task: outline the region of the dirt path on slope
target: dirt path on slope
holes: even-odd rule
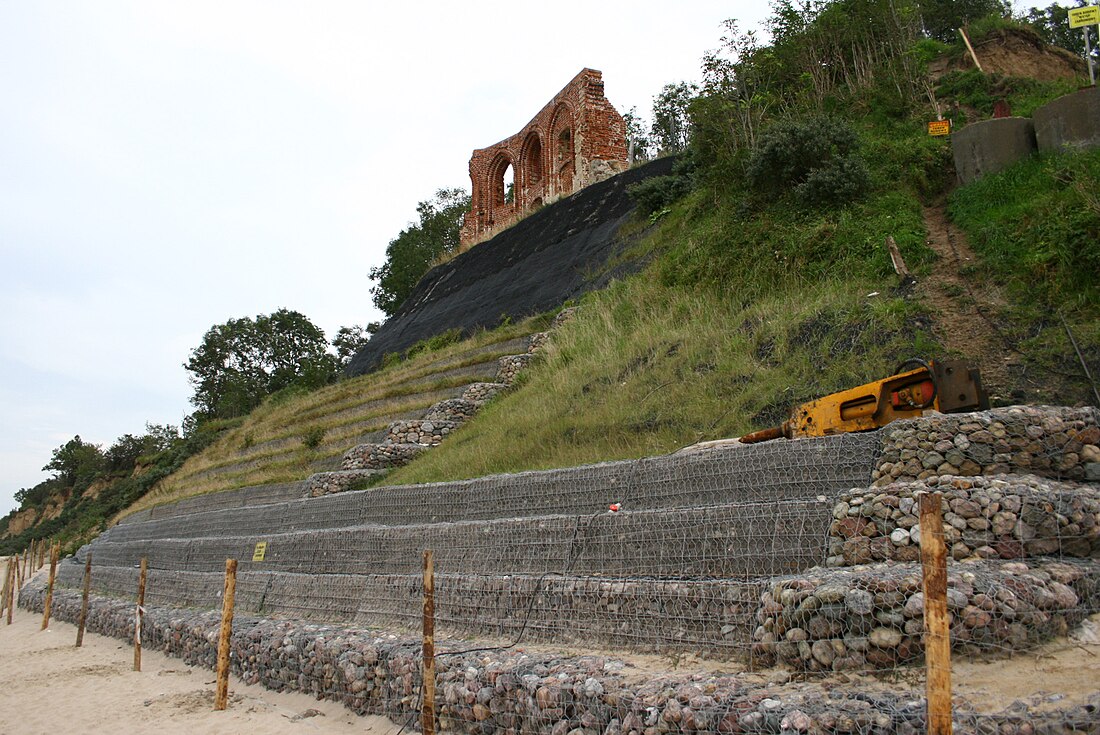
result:
[[[966,240],[964,233],[949,221],[942,201],[923,209],[923,219],[927,234],[927,243],[940,257],[933,270],[918,282],[914,292],[929,306],[933,319],[933,329],[936,336],[949,353],[967,358],[981,370],[983,382],[994,404],[1012,401],[1018,388],[1017,379],[1023,358],[1009,343],[996,326],[996,315],[1005,305],[1004,297],[995,286],[981,282],[967,274],[967,267],[975,265],[977,260]]]

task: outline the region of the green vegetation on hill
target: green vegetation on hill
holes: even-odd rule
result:
[[[209,445],[220,432],[233,425],[233,421],[208,421],[183,436],[172,426],[148,425],[143,436],[123,435],[104,452],[99,446],[85,442],[78,435],[53,451],[51,460],[43,469],[52,473],[50,479],[15,494],[22,514],[31,515],[34,523],[17,533],[8,533],[0,542],[0,555],[19,553],[36,540],[51,539],[61,542],[66,554],[89,540],[106,528],[110,519],[142,497],[159,482],[180,468],[186,459]],[[18,513],[14,511],[4,519],[6,529]]]
[[[1054,403],[1095,402],[1069,334],[1072,333],[1096,380],[1100,371],[1100,150],[1034,157],[994,176],[986,177],[952,194],[948,213],[969,233],[971,245],[980,257],[974,276],[1004,285],[1011,298],[997,318],[1006,340],[1025,356],[1028,369],[1042,378],[1031,389],[1033,399]]]
[[[339,460],[352,445],[373,440],[395,420],[421,416],[433,403],[457,395],[468,383],[495,377],[498,358],[525,349],[515,339],[545,328],[549,317],[544,315],[474,335],[459,343],[453,335],[442,335],[414,346],[403,358],[396,356],[379,372],[344,380],[313,391],[282,392],[271,397],[239,423],[222,434],[208,449],[192,459],[128,509],[132,511],[196,494],[221,491],[246,486],[302,480],[314,472],[339,468]]]
[[[780,3],[776,44],[765,48],[734,32],[725,40],[735,59],[709,57],[703,93],[691,106],[695,127],[689,165],[665,181],[648,182],[635,193],[654,226],[632,255],[651,258],[645,273],[585,298],[576,319],[555,334],[541,362],[530,369],[515,392],[498,400],[447,443],[386,477],[385,484],[428,482],[655,454],[780,423],[792,406],[807,399],[891,373],[903,358],[946,356],[932,331],[934,307],[898,284],[882,241],[891,234],[918,278],[955,264],[940,262],[926,244],[922,213],[953,184],[949,141],[927,137],[923,126],[934,116],[920,64],[920,40],[904,3],[836,1],[817,18],[797,17],[789,4]],[[983,277],[1020,285],[1005,313],[988,315],[996,327],[1016,336],[1032,379],[1022,397],[1069,403],[1091,400],[1091,393],[1061,327],[1052,330],[1053,308],[1066,314],[1088,360],[1100,362],[1100,286],[1096,153],[1039,159],[956,192],[951,209],[983,259],[966,274],[980,290]],[[1029,111],[1073,86],[1000,77],[977,80],[956,75],[945,80],[942,96],[979,117],[996,96]],[[871,13],[881,22],[856,26],[842,19]]]
[[[523,375],[517,390],[495,401],[445,443],[385,478],[385,485],[474,477],[494,473],[565,466],[664,453],[698,441],[734,436],[753,427],[780,423],[793,403],[875,377],[912,354],[915,341],[932,346],[922,311],[900,299],[867,296],[877,281],[862,277],[845,282],[825,281],[799,289],[789,289],[743,304],[716,289],[665,285],[658,279],[640,277],[621,282],[584,300],[575,319],[555,333],[541,362]]]

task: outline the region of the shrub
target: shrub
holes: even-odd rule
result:
[[[405,355],[405,359],[410,359],[423,354],[440,350],[452,344],[456,343],[462,339],[462,332],[461,328],[456,327],[424,339],[417,342],[406,351]]]
[[[668,175],[648,178],[628,188],[628,194],[637,204],[638,209],[641,214],[646,216],[664,209],[687,194],[691,189],[691,183],[688,177],[679,175]]]
[[[315,449],[321,444],[324,438],[326,431],[322,426],[315,426],[308,429],[302,436],[302,441],[305,446],[310,449]]]
[[[746,169],[749,184],[756,193],[767,196],[781,196],[789,192],[805,204],[812,206],[825,206],[858,198],[870,188],[869,171],[858,151],[859,141],[855,131],[842,120],[826,116],[813,116],[777,122],[766,130],[749,158]]]
[[[651,177],[629,187],[627,193],[637,203],[640,213],[645,217],[666,209],[673,203],[690,193],[695,187],[698,154],[693,147],[675,157],[671,175]]]

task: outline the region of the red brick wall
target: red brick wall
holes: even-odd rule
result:
[[[472,207],[463,224],[460,243],[468,245],[484,240],[508,226],[529,211],[624,170],[628,167],[624,120],[605,97],[601,72],[586,68],[579,73],[517,134],[486,148],[475,150],[469,164],[472,187]],[[506,203],[503,176],[509,163],[514,168],[514,202]]]

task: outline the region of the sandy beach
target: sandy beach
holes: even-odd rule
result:
[[[86,632],[82,648],[75,648],[76,626],[54,620],[46,631],[40,630],[41,616],[17,607],[11,627],[0,621],[0,710],[0,735],[56,735],[60,733],[122,733],[213,734],[262,733],[269,735],[304,733],[372,733],[376,735],[395,735],[400,728],[383,717],[358,717],[340,704],[295,693],[278,693],[231,678],[229,709],[219,712],[213,711],[214,673],[148,649],[143,651],[141,672],[133,672],[133,648],[125,642]]]

